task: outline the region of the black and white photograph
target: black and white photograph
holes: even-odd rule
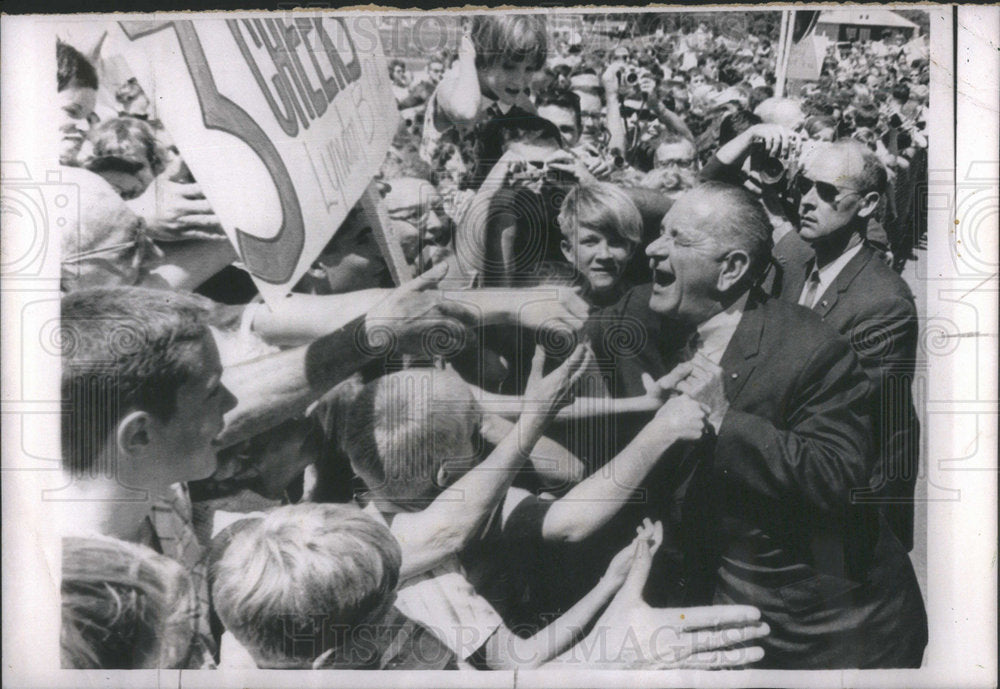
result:
[[[9,15],[2,17],[3,597],[4,686],[812,686],[984,687],[996,685],[997,345],[1000,9],[922,5],[834,5],[401,11],[388,7],[349,11],[280,5],[267,12]]]

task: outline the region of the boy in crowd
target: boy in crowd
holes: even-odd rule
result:
[[[306,503],[282,508],[233,523],[213,540],[213,599],[220,619],[241,649],[222,636],[222,667],[241,667],[239,650],[249,653],[254,665],[261,668],[370,669],[455,669],[455,656],[422,626],[392,607],[402,558],[400,547],[388,529],[352,505]]]
[[[477,126],[496,117],[513,117],[535,111],[527,94],[533,75],[543,69],[547,54],[547,37],[544,19],[541,15],[477,15],[472,20],[469,29],[462,39],[457,65],[445,74],[427,105],[420,156],[430,163],[441,139],[448,131],[455,130],[462,136],[471,135]]]
[[[642,242],[643,226],[642,217],[629,196],[617,186],[606,183],[593,183],[572,187],[563,201],[558,219],[562,238],[560,247],[566,259],[575,269],[583,283],[584,295],[592,305],[603,306],[616,302],[624,292],[623,277],[636,248]]]
[[[437,670],[458,668],[455,653],[440,643],[428,629],[402,611],[396,592],[401,559],[400,547],[386,527],[351,505],[302,504],[278,508],[267,514],[237,521],[216,537],[213,550],[214,595],[219,615],[241,649],[223,637],[224,663],[240,649],[248,654],[247,667],[282,669],[334,669]],[[761,659],[760,647],[738,649],[727,658],[718,649],[756,639],[769,633],[755,609],[744,606],[681,610],[653,610],[641,602],[641,593],[661,532],[651,524],[645,524],[631,545],[617,556],[607,587],[619,590],[587,639],[553,662],[607,668],[722,667],[749,663]],[[709,633],[713,627],[727,627],[725,633]],[[588,651],[599,647],[596,658]]]

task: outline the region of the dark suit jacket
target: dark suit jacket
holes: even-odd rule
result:
[[[899,667],[919,666],[926,641],[926,615],[909,558],[877,511],[854,509],[850,493],[868,485],[873,463],[869,383],[848,342],[808,310],[754,293],[721,361],[730,407],[706,462],[698,468],[710,481],[693,480],[685,498],[685,510],[698,503],[691,490],[702,490],[701,499],[715,507],[713,544],[719,559],[712,602],[756,605],[771,628],[771,635],[762,641],[766,654],[761,666],[781,668]],[[685,337],[647,315],[641,336],[621,339],[614,360],[614,391],[618,395],[636,394],[643,369],[657,377],[670,368],[669,352]],[[648,303],[648,288],[638,288],[624,298],[618,317],[643,319],[638,306]],[[605,311],[604,345],[616,340],[606,335],[612,324]]]
[[[856,494],[856,501],[880,506],[895,534],[910,551],[913,545],[914,493],[919,464],[919,422],[911,395],[918,336],[918,320],[913,296],[906,283],[866,245],[843,269],[813,308],[820,317],[847,338],[872,384],[872,402],[876,433],[876,451],[880,461],[875,464],[870,489]],[[777,294],[785,302],[798,303],[813,255],[806,243],[794,236],[795,242],[809,250],[804,252],[783,240],[775,248],[775,257],[783,269],[783,279]]]

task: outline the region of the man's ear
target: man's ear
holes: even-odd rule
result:
[[[446,467],[446,463],[442,463],[437,470],[435,478],[435,484],[438,488],[443,489],[449,487],[449,473]]]
[[[878,192],[873,191],[864,195],[860,201],[860,207],[857,215],[862,218],[868,218],[874,213],[878,206],[881,197]]]
[[[733,250],[727,256],[722,263],[722,269],[719,274],[717,282],[717,289],[721,292],[727,292],[747,275],[750,265],[750,258],[747,252],[740,250]]]
[[[144,411],[132,411],[119,421],[116,428],[116,442],[120,455],[124,457],[139,455],[146,451],[152,443],[152,432],[150,415]]]
[[[567,238],[563,237],[560,242],[560,249],[563,255],[569,263],[574,264],[574,254],[572,250],[572,246]]]

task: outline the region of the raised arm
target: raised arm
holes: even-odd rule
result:
[[[552,505],[545,515],[542,525],[542,537],[547,540],[573,542],[582,540],[593,534],[613,517],[640,486],[643,480],[671,447],[680,441],[698,441],[706,434],[708,409],[685,395],[679,395],[668,400],[653,419],[610,463],[582,481]]]
[[[467,30],[461,40],[459,55],[454,68],[441,81],[437,90],[437,104],[439,112],[435,113],[451,123],[462,125],[470,123],[477,117],[482,97],[479,84],[478,73],[476,66],[476,48]],[[447,122],[433,123],[446,125]]]
[[[638,529],[636,538],[616,555],[598,584],[567,611],[547,626],[528,638],[523,638],[514,634],[504,625],[488,641],[486,647],[486,659],[490,669],[530,669],[538,667],[553,659],[572,645],[582,636],[585,629],[619,590],[628,576],[640,540],[649,543],[651,555],[655,553],[663,539],[662,523],[654,524],[647,519]]]
[[[543,379],[541,373],[545,352],[539,348],[534,360],[529,388],[533,392],[521,416],[486,459],[459,479],[421,512],[398,514],[393,522],[393,532],[403,547],[403,558],[400,577],[404,579],[434,566],[444,558],[461,551],[482,525],[499,503],[560,405],[564,404],[582,369],[587,365],[592,354],[588,348],[582,346],[561,366]]]
[[[606,98],[605,112],[606,118],[606,126],[610,135],[608,150],[618,150],[622,156],[625,152],[627,147],[627,135],[625,123],[621,115],[620,106],[618,98],[618,72],[625,66],[620,62],[612,62],[601,76]]]

